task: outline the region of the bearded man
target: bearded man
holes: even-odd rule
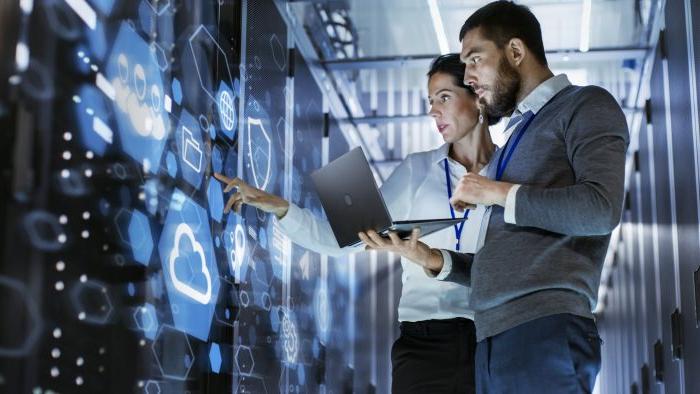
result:
[[[480,204],[491,206],[484,246],[474,255],[445,250],[409,251],[414,260],[436,279],[462,283],[472,287],[471,301],[477,333],[476,374],[477,393],[591,393],[600,367],[601,342],[592,311],[596,304],[601,272],[612,231],[620,221],[624,191],[624,168],[629,135],[624,114],[615,99],[601,87],[572,85],[564,74],[554,76],[547,64],[539,23],[527,7],[507,1],[496,1],[481,8],[467,19],[459,33],[462,44],[461,60],[466,64],[464,82],[473,88],[486,115],[496,118],[509,117],[506,129],[508,142],[494,154],[486,177],[471,173],[462,178],[450,201],[458,209]],[[426,248],[420,242],[414,248]]]

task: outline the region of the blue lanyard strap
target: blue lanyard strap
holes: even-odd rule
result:
[[[522,115],[525,118],[527,115],[527,119],[524,119],[524,123],[519,129],[512,144],[506,153],[505,145],[499,157],[497,171],[495,180],[500,181],[513,153],[515,150],[525,132],[536,115],[529,111]],[[505,160],[504,157],[504,152],[505,154]]]
[[[448,196],[448,206],[449,206],[452,219],[455,219],[456,217],[454,210],[451,204],[449,204],[449,200],[452,197],[451,182],[448,164],[447,157],[443,160],[446,179],[447,190]],[[461,234],[466,220],[460,223],[459,226],[457,224],[453,225],[455,231],[456,239],[456,251],[460,251],[460,244]],[[464,215],[465,220],[468,217],[469,209],[466,209]]]

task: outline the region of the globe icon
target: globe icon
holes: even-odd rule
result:
[[[227,130],[232,130],[235,124],[236,118],[234,107],[233,99],[228,91],[222,91],[219,97],[219,109],[220,117],[223,127]]]

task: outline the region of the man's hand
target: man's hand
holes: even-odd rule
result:
[[[450,203],[456,210],[461,211],[472,208],[477,204],[486,205],[496,205],[505,206],[507,196],[508,192],[513,185],[512,183],[494,181],[486,177],[474,173],[470,173],[462,177],[457,185],[451,198]]]
[[[223,212],[227,213],[233,208],[235,212],[240,212],[240,208],[244,204],[250,205],[265,212],[272,213],[280,219],[285,216],[289,208],[289,203],[282,198],[253,187],[249,185],[239,178],[230,178],[218,173],[214,173],[215,178],[227,185],[223,192],[227,193],[236,187],[237,191],[229,198]]]
[[[383,237],[373,230],[358,233],[359,238],[367,245],[367,249],[392,252],[404,257],[421,266],[434,272],[440,272],[443,265],[442,255],[438,250],[432,249],[427,245],[418,240],[420,233],[419,229],[414,229],[409,240],[403,240],[393,231],[388,233],[389,238]]]

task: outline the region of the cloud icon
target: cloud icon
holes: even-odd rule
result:
[[[176,290],[202,304],[207,304],[211,301],[212,295],[212,281],[210,272],[206,264],[206,259],[203,247],[195,238],[192,230],[187,224],[181,223],[176,229],[173,249],[172,250],[169,257],[169,273]],[[204,276],[206,280],[206,291],[202,292],[183,282],[177,276],[175,270],[175,265],[176,261],[180,255],[179,247],[182,236],[186,236],[191,243],[194,252],[198,254],[201,262],[201,272]]]
[[[129,61],[125,54],[119,54],[118,61],[119,78],[113,78],[112,83],[115,93],[115,101],[118,108],[128,116],[132,127],[137,134],[143,137],[151,137],[157,140],[163,140],[166,136],[165,122],[160,113],[161,109],[160,105],[161,97],[160,87],[152,84],[150,100],[146,98],[147,86],[145,72],[141,64],[136,64],[133,68],[132,78],[129,78]]]

